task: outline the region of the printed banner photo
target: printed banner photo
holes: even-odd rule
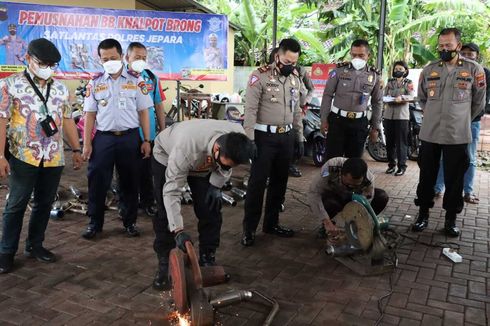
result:
[[[152,71],[162,79],[171,80],[185,79],[198,80],[226,80],[227,58],[227,44],[228,22],[227,17],[223,15],[135,10],[119,10],[24,4],[5,2],[0,4],[0,77],[23,70],[25,65],[25,56],[28,44],[31,40],[43,37],[53,42],[60,51],[62,58],[56,74],[58,78],[71,79],[89,78],[94,74],[103,71],[97,51],[98,43],[107,38],[117,39],[121,44],[124,51],[131,42],[139,42],[145,45],[148,51],[147,61]]]

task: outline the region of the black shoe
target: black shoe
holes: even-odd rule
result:
[[[398,168],[396,172],[395,171],[395,176],[401,176],[405,174],[406,170],[406,168]]]
[[[1,254],[0,255],[0,274],[8,273],[12,270],[14,262],[14,258],[15,254],[3,253]]]
[[[140,233],[135,224],[129,225],[131,226],[126,227],[126,232],[129,237],[135,237],[140,236]]]
[[[96,234],[101,231],[97,231],[95,227],[96,226],[91,225],[88,225],[85,231],[82,235],[83,238],[87,239],[91,239],[95,238]]]
[[[168,273],[169,265],[169,261],[168,256],[164,257],[159,257],[159,264],[158,269],[155,275],[152,285],[155,290],[170,290],[171,286],[171,282],[170,282]]]
[[[150,205],[145,208],[145,212],[147,216],[152,217],[156,216],[157,212],[157,208],[154,204]]]
[[[387,174],[393,174],[395,171],[395,167],[390,167],[384,172]]]
[[[251,246],[254,244],[255,240],[255,232],[248,231],[244,231],[242,237],[241,244],[246,247]]]
[[[203,267],[216,266],[215,257],[215,250],[213,249],[209,249],[202,251],[200,249],[199,261],[199,265]]]
[[[424,210],[420,210],[419,213],[419,215],[414,225],[412,225],[412,231],[415,232],[420,232],[424,230],[428,225],[429,212]]]
[[[290,165],[289,168],[289,175],[293,177],[301,177],[302,175],[301,171],[294,165]]]
[[[458,237],[461,233],[455,222],[456,218],[456,214],[454,214],[446,213],[444,231],[447,236],[452,237]]]
[[[39,261],[48,263],[52,263],[56,261],[56,256],[50,251],[41,246],[41,247],[30,248],[26,248],[24,252],[25,256],[26,256],[30,258],[35,258]]]
[[[277,235],[281,237],[288,237],[286,238],[293,237],[294,235],[294,231],[291,229],[283,226],[277,225],[269,229],[263,229],[263,232],[269,234],[273,234]]]

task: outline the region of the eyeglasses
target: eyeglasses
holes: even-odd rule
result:
[[[40,60],[32,56],[33,61],[40,67],[38,68],[44,69],[48,68],[48,67],[53,69],[57,69],[59,67],[59,63],[43,63],[39,61]]]

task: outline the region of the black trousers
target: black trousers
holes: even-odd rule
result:
[[[469,165],[468,144],[448,145],[443,145],[422,141],[418,159],[418,163],[420,170],[419,179],[419,183],[417,187],[417,198],[414,200],[416,205],[426,209],[433,207],[435,194],[434,187],[436,182],[441,156],[441,152],[444,157],[443,163],[444,165],[444,181],[446,188],[443,200],[443,207],[448,213],[455,214],[460,213],[464,207],[464,203],[462,195],[464,180],[464,175]]]
[[[329,126],[326,141],[326,160],[336,157],[346,157],[350,158],[355,157],[361,157],[363,153],[368,132],[368,121],[366,117],[355,119],[350,119],[331,112],[327,118]]]
[[[386,143],[387,154],[388,162],[389,167],[393,167],[398,166],[398,168],[407,168],[407,163],[406,165],[408,150],[408,136],[409,120],[393,120],[385,119],[383,122],[385,127]]]
[[[17,251],[21,233],[24,215],[26,209],[32,193],[34,192],[33,204],[29,222],[26,244],[26,248],[37,247],[41,247],[43,242],[50,215],[51,206],[54,200],[63,170],[63,166],[57,167],[43,167],[43,163],[39,166],[34,166],[26,163],[10,155],[9,163],[10,167],[9,184],[9,196],[3,214],[3,219],[2,236],[0,249],[0,253],[14,254]]]
[[[89,191],[88,214],[90,218],[90,224],[94,226],[97,231],[102,230],[104,222],[105,201],[107,192],[112,182],[114,165],[116,167],[119,176],[120,200],[125,203],[125,209],[122,216],[124,226],[128,227],[136,222],[138,201],[138,179],[139,171],[138,161],[140,157],[140,140],[137,128],[127,134],[119,136],[97,132],[92,142],[93,150],[88,166],[88,185]]]
[[[281,205],[286,191],[288,178],[288,167],[293,153],[294,139],[294,134],[291,132],[280,134],[267,133],[255,130],[255,141],[258,151],[258,157],[252,162],[245,203],[245,211],[243,223],[244,230],[253,232],[257,229],[262,213],[262,209],[267,178],[269,178],[263,225],[263,230],[269,230],[278,224],[280,205]]]
[[[352,193],[347,191],[343,192],[336,192],[326,191],[322,196],[322,201],[325,208],[330,218],[334,217],[340,212],[341,212],[346,204],[352,201]],[[375,188],[373,200],[370,203],[373,210],[375,214],[379,214],[384,210],[387,205],[389,198],[388,194],[383,190],[379,188]]]
[[[195,215],[198,218],[199,246],[200,251],[214,250],[219,247],[220,241],[220,234],[222,222],[222,218],[221,209],[212,210],[205,204],[205,197],[210,186],[209,177],[202,177],[188,176],[187,181],[191,189]],[[159,257],[167,257],[171,249],[175,247],[174,234],[169,230],[168,225],[167,213],[163,201],[163,188],[166,180],[165,178],[166,166],[162,165],[152,157],[151,159],[154,188],[154,194],[158,210],[158,214],[153,219],[153,228],[155,233],[154,250]]]
[[[155,201],[153,191],[153,181],[151,169],[151,159],[147,158],[145,159],[141,153],[138,160],[139,168],[138,189],[139,205],[142,209],[153,205]],[[126,203],[119,199],[118,207],[122,215],[126,214],[127,208]],[[124,194],[121,194],[122,191],[118,184],[117,189],[120,197],[124,198]],[[153,148],[154,142],[151,142],[152,150]]]

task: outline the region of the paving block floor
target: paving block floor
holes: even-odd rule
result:
[[[107,211],[103,234],[94,241],[83,240],[80,236],[87,223],[87,216],[70,213],[60,220],[50,222],[46,235],[45,246],[57,254],[60,260],[53,264],[44,264],[23,256],[29,211],[26,215],[14,272],[0,276],[0,325],[170,325],[164,321],[149,321],[145,313],[158,313],[164,316],[169,309],[171,295],[153,290],[151,284],[156,268],[156,258],[153,252],[153,233],[150,219],[140,212],[138,222],[142,235],[137,238],[127,238],[115,211]],[[290,179],[286,199],[286,211],[281,214],[281,223],[296,229],[296,237],[285,239],[258,232],[255,246],[245,249],[239,244],[243,214],[243,201],[235,207],[224,207],[221,245],[216,258],[232,276],[230,283],[212,288],[212,293],[221,293],[234,289],[256,289],[279,300],[280,310],[272,325],[278,326],[325,325],[374,325],[380,316],[378,309],[378,299],[390,291],[390,274],[365,277],[358,275],[324,253],[324,241],[315,238],[318,223],[305,205],[306,194],[312,175],[320,172],[306,157],[301,164],[303,177]],[[369,165],[376,175],[376,185],[386,190],[391,198],[384,214],[391,218],[391,224],[401,233],[406,233],[428,243],[453,241],[459,244],[463,262],[456,265],[441,255],[441,249],[408,242],[398,251],[399,267],[392,276],[393,294],[384,302],[386,306],[381,325],[488,325],[490,314],[489,217],[489,173],[477,171],[474,189],[480,198],[480,205],[467,204],[456,222],[462,229],[462,235],[456,239],[447,239],[440,231],[445,221],[440,199],[431,211],[429,228],[420,234],[411,234],[409,227],[416,217],[417,209],[413,202],[418,176],[418,168],[415,162],[410,162],[407,173],[402,178],[384,174],[387,164],[375,162],[366,156]],[[249,302],[216,311],[216,324],[228,326],[262,325],[269,309],[254,302]],[[67,165],[59,188],[66,194],[69,184],[86,191],[86,171],[74,171]],[[185,225],[197,243],[196,220],[191,206],[184,206]],[[246,171],[239,168],[234,175],[240,178]],[[1,188],[2,207],[7,190]],[[233,179],[237,186],[241,180]]]

